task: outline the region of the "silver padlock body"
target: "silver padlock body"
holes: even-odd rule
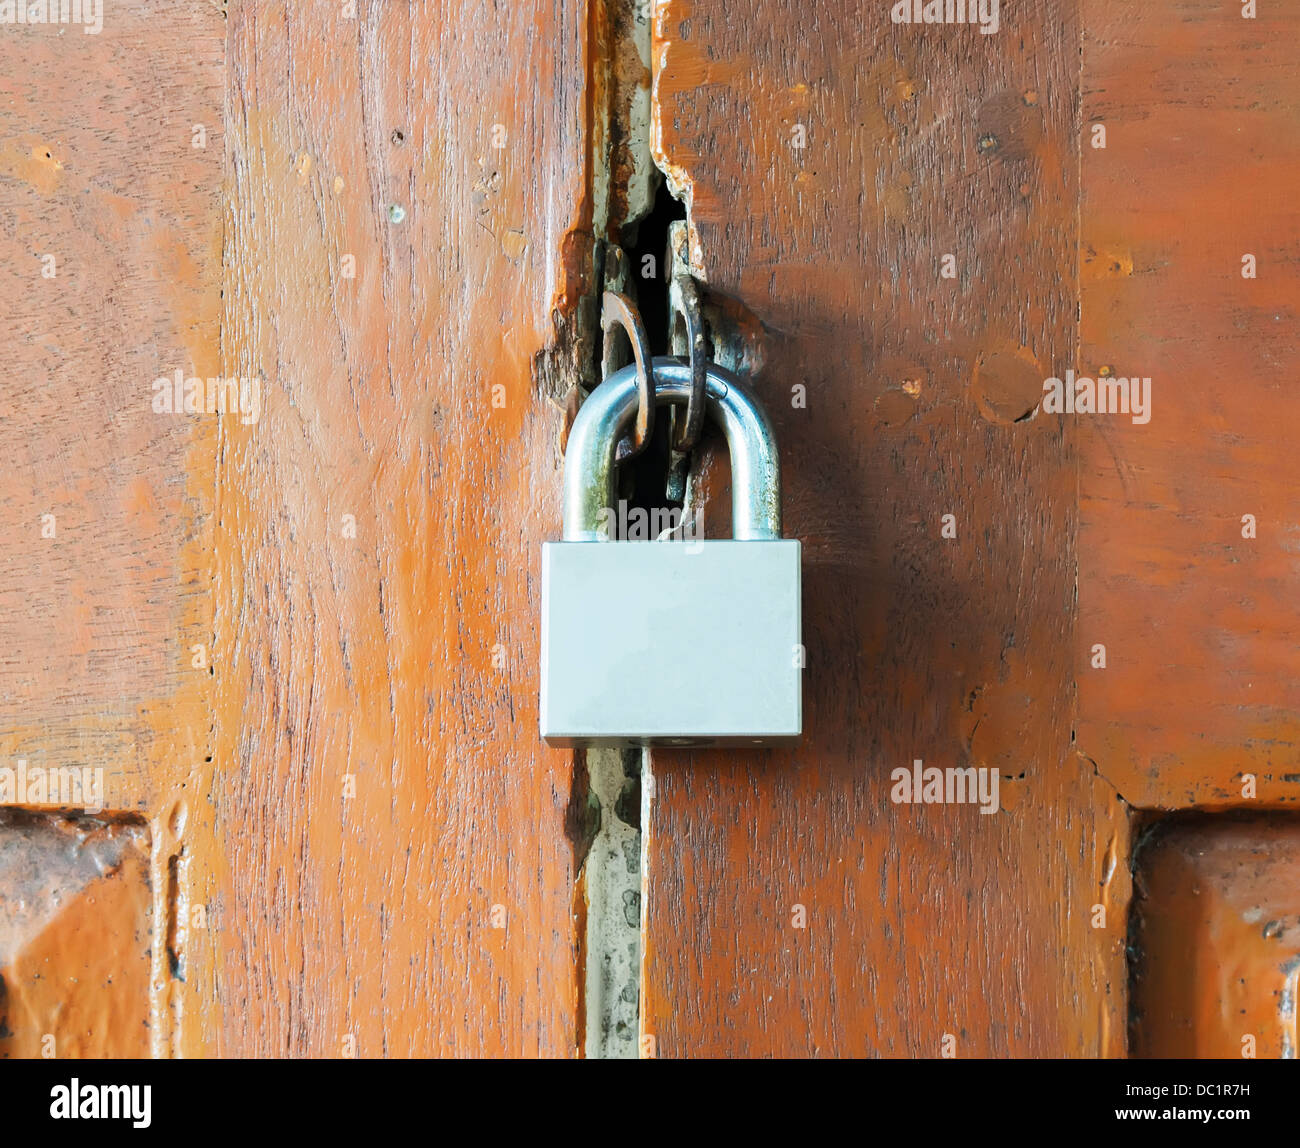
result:
[[[742,541],[548,542],[543,547],[540,716],[541,734],[553,746],[773,744],[797,740],[802,730],[801,548],[798,540]]]

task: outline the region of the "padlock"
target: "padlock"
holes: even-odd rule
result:
[[[614,506],[615,449],[637,409],[636,367],[621,369],[602,382],[580,408],[569,433],[564,463],[563,541],[543,544],[540,713],[541,734],[549,744],[565,746],[772,744],[796,740],[802,733],[801,543],[781,538],[780,466],[771,426],[757,401],[733,375],[710,363],[706,380],[707,412],[725,431],[731,466],[733,538],[697,539],[688,528],[669,540],[613,541],[619,510]],[[691,388],[691,368],[674,358],[656,358],[653,363],[655,405],[686,402]]]

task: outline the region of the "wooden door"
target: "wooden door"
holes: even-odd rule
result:
[[[5,887],[5,897],[45,905],[5,946],[5,1052],[37,1056],[48,1034],[58,1055],[251,1056],[572,1055],[578,1034],[573,761],[536,738],[536,553],[558,518],[561,409],[552,402],[574,354],[570,320],[584,293],[592,236],[586,100],[588,43],[578,5],[506,12],[478,4],[143,1],[107,5],[100,33],[33,25],[3,27],[4,289],[14,361],[5,414],[4,764],[103,768],[105,818],[131,841],[98,866],[79,860],[52,890]],[[72,833],[82,858],[107,829],[49,814],[5,826],[0,852],[18,874]],[[218,411],[156,412],[152,382],[181,376],[245,380],[258,401]]]
[[[0,429],[7,476],[0,499],[0,1055],[23,1057],[747,1056],[1067,1057],[1296,1055],[1299,667],[1294,453],[1296,348],[1297,12],[1275,2],[1073,0],[976,6],[968,23],[913,21],[910,4],[569,0],[539,8],[413,0],[123,0],[102,6],[102,25],[0,20],[0,260],[10,365]],[[795,750],[591,754],[547,748],[537,737],[540,544],[558,535],[563,434],[603,358],[596,303],[606,285],[630,290],[664,341],[668,225],[679,219],[677,259],[703,286],[717,355],[749,376],[783,446],[786,533],[804,540],[805,738]],[[727,463],[715,437],[694,461],[691,496],[712,526],[725,520]],[[1045,407],[1044,382],[1068,377],[1144,403],[1113,414]]]
[[[660,1055],[953,1056],[1295,1055],[1294,978],[1300,944],[1285,867],[1294,864],[1298,702],[1294,477],[1296,302],[1294,201],[1297,13],[1279,5],[1083,2],[1002,7],[1000,29],[892,23],[888,5],[788,13],[775,4],[670,0],[656,9],[655,157],[684,190],[709,287],[744,299],[772,335],[763,388],[786,452],[787,529],[805,540],[806,737],[799,749],[774,754],[654,753],[648,832],[643,1025]],[[1150,377],[1148,411],[1047,414],[1043,382],[1066,371],[1095,380]],[[899,776],[914,764],[997,773],[999,805],[900,803]],[[1226,830],[1239,851],[1215,866],[1217,894],[1191,868],[1171,879],[1170,850],[1212,855]],[[1172,844],[1160,845],[1173,810],[1273,809],[1248,824],[1217,816],[1179,824]],[[1272,877],[1261,881],[1250,857],[1272,856]],[[1135,864],[1140,896],[1127,960]]]

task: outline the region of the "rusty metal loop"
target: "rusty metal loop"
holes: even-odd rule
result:
[[[671,448],[681,454],[687,454],[696,446],[703,425],[705,409],[706,374],[708,366],[706,339],[697,287],[691,276],[681,275],[673,278],[669,287],[670,331],[675,341],[679,324],[685,328],[685,337],[691,370],[691,388],[684,414],[673,406],[671,415]]]
[[[617,292],[605,291],[602,300],[601,327],[607,336],[615,327],[622,327],[631,345],[636,368],[638,404],[633,434],[620,445],[619,458],[630,458],[642,452],[649,443],[654,430],[655,400],[651,370],[651,354],[645,329],[638,311],[628,297]]]

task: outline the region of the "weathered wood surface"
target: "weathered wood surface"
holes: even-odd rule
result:
[[[6,542],[0,597],[3,764],[105,766],[108,814],[138,811],[146,820],[153,867],[151,935],[121,931],[123,965],[152,950],[150,1047],[155,1055],[573,1055],[580,1036],[571,757],[538,743],[535,714],[540,541],[558,523],[560,406],[591,243],[586,34],[580,7],[561,3],[540,11],[407,3],[311,4],[112,4],[100,36],[5,28],[0,109],[0,272],[11,337],[2,437],[9,475],[0,507]],[[186,376],[258,380],[257,412],[155,414],[151,381],[178,369]],[[44,251],[57,255],[58,278],[40,279]],[[45,512],[57,515],[57,538],[40,537]],[[86,1056],[121,1048],[91,1041],[76,1046]],[[192,147],[193,125],[206,125],[206,148]]]
[[[154,413],[152,381],[176,368],[204,376],[217,373],[221,238],[220,213],[223,24],[210,8],[178,1],[161,5],[119,5],[99,36],[37,26],[8,26],[0,38],[0,291],[6,318],[6,377],[0,433],[7,480],[0,495],[0,708],[0,754],[7,765],[22,757],[32,767],[103,766],[108,807],[142,809],[202,747],[206,723],[195,711],[204,676],[192,671],[188,641],[203,641],[205,550],[201,533],[211,498],[215,420]],[[192,147],[194,124],[206,125],[209,147]]]
[[[1123,1049],[1127,824],[1120,800],[1071,747],[1072,612],[1076,491],[1071,427],[1061,419],[1016,420],[1038,402],[1043,379],[1075,353],[1078,21],[1074,4],[1020,6],[996,36],[947,27],[894,28],[886,5],[814,12],[754,1],[730,6],[674,0],[657,8],[654,120],[659,156],[689,199],[697,258],[712,290],[741,298],[769,328],[768,364],[758,384],[784,449],[787,533],[805,540],[805,743],[793,752],[656,754],[649,825],[644,1030],[659,1055],[1118,1055]],[[920,759],[930,766],[992,768],[1000,775],[1001,813],[985,817],[976,806],[892,804],[891,771]],[[792,406],[792,385],[807,385],[807,409]],[[1093,905],[1106,906],[1108,928],[1092,928]],[[943,255],[955,255],[956,279],[941,278]],[[941,536],[946,514],[955,515],[956,539]]]
[[[557,336],[552,314],[571,312],[589,202],[585,142],[585,39],[577,8],[560,4],[542,11],[403,3],[359,5],[360,19],[252,1],[231,6],[223,350],[227,373],[266,379],[265,407],[257,426],[223,423],[216,535],[216,840],[211,896],[219,906],[221,949],[212,956],[216,1006],[204,1019],[207,1046],[237,1055],[572,1055],[578,1040],[573,845],[565,836],[573,757],[539,744],[536,715],[540,544],[559,519],[559,408],[550,403],[536,361]]]
[[[113,4],[98,35],[46,26],[5,26],[0,34],[0,295],[4,311],[5,379],[0,407],[0,536],[0,771],[103,770],[98,802],[109,814],[136,813],[146,820],[144,855],[163,874],[183,846],[176,834],[192,811],[191,832],[208,817],[209,672],[194,668],[191,645],[211,642],[211,511],[215,480],[216,416],[154,413],[152,382],[175,371],[206,377],[219,372],[223,67],[226,29],[216,6],[170,0]],[[61,909],[0,962],[10,993],[11,1054],[39,1056],[45,1021],[67,1003],[55,1035],[58,1056],[158,1055],[172,1047],[171,1014],[187,987],[170,974],[161,927],[175,913],[164,882],[118,868],[99,882],[69,881]],[[30,808],[66,803],[27,786],[7,798]],[[0,832],[0,849],[22,849],[11,834]],[[139,898],[148,892],[150,913],[141,929]]]
[[[661,1053],[940,1053],[938,1031],[961,1032],[955,1054],[1113,1055],[1124,1049],[1122,948],[1129,808],[1290,802],[1296,797],[1297,569],[1288,428],[1297,425],[1294,254],[1297,73],[1287,54],[1299,15],[1276,8],[1250,22],[1233,5],[1097,1],[1003,8],[1001,30],[890,26],[886,12],[798,15],[756,0],[739,10],[682,0],[658,8],[654,115],[659,157],[691,203],[694,257],[714,289],[740,297],[770,327],[770,364],[760,380],[785,446],[789,532],[806,539],[807,745],[764,762],[718,754],[657,755],[649,843],[645,1030]],[[890,805],[888,772],[918,756],[938,765],[996,765],[1008,810],[986,825],[969,809]],[[1154,377],[1152,421],[1032,413],[1045,379],[1065,372]],[[790,384],[807,384],[808,410],[790,409]],[[956,540],[940,541],[938,519],[955,514]],[[942,254],[956,255],[957,279],[940,279]],[[1106,150],[1091,148],[1093,123],[1108,127]],[[793,904],[806,906],[808,930],[791,928]],[[1242,279],[1244,254],[1257,256],[1258,279]],[[1255,515],[1259,538],[1242,537],[1243,514]],[[1213,1002],[1219,987],[1205,979],[1195,990]]]
[[[1300,346],[1296,239],[1300,229],[1295,183],[1300,156],[1299,6],[1260,3],[1257,19],[1242,19],[1238,4],[1085,0],[1084,123],[1106,125],[1106,149],[1083,148],[1080,373],[1151,376],[1152,413],[1144,426],[1122,417],[1081,420],[1077,727],[1079,747],[1132,804],[1170,808],[1243,802],[1244,774],[1255,774],[1255,803],[1291,805],[1300,799],[1300,524],[1297,514]],[[1106,645],[1107,667],[1092,669],[1093,645]],[[1255,256],[1257,278],[1243,279],[1243,255]],[[1254,516],[1256,538],[1243,537],[1245,515]]]
[[[1196,816],[1163,825],[1139,851],[1135,887],[1133,944],[1143,954],[1133,980],[1132,1054],[1136,1057],[1235,1059],[1246,1057],[1296,1059],[1298,1049],[1296,999],[1300,976],[1300,825],[1293,817],[1257,816]]]
[[[10,351],[0,430],[8,477],[0,493],[0,767],[102,768],[113,858],[99,878],[74,859],[17,904],[12,890],[62,832],[99,849],[99,829],[21,819],[0,825],[1,1055],[39,1055],[48,1016],[65,1006],[58,1055],[573,1055],[581,1034],[580,778],[536,737],[538,547],[559,528],[561,400],[594,359],[580,332],[593,234],[645,193],[640,153],[602,117],[645,78],[614,30],[626,9],[556,2],[538,11],[360,0],[357,5],[122,0],[96,36],[8,26],[0,38],[0,275]],[[693,256],[716,298],[735,297],[769,328],[761,392],[784,444],[788,533],[806,540],[807,743],[788,754],[657,754],[648,796],[643,1031],[656,1055],[1123,1055],[1131,807],[1241,804],[1242,773],[1256,773],[1260,805],[1296,797],[1297,568],[1289,432],[1295,425],[1296,70],[1287,53],[1300,15],[1278,4],[1243,22],[1232,4],[1089,0],[1003,7],[1000,31],[891,25],[888,9],[668,0],[656,6],[654,150],[691,207]],[[1151,423],[1029,414],[1049,374],[1152,375]],[[997,770],[1001,810],[892,803],[892,771],[915,761]],[[258,380],[257,415],[155,412],[152,381],[173,373]],[[1158,883],[1141,919],[1175,922],[1138,951],[1150,977],[1219,909]],[[1214,960],[1255,959],[1261,1056],[1282,1050],[1270,943],[1252,933]],[[710,530],[725,520],[725,469],[715,457],[702,481]],[[1212,988],[1173,979],[1205,1024]],[[1164,867],[1200,864],[1194,835]],[[611,187],[591,164],[610,147]]]
[[[139,1058],[151,1055],[153,1030],[151,1022],[153,925],[150,836],[144,824],[120,821],[105,827],[93,820],[53,817],[37,812],[0,809],[0,1058]]]

